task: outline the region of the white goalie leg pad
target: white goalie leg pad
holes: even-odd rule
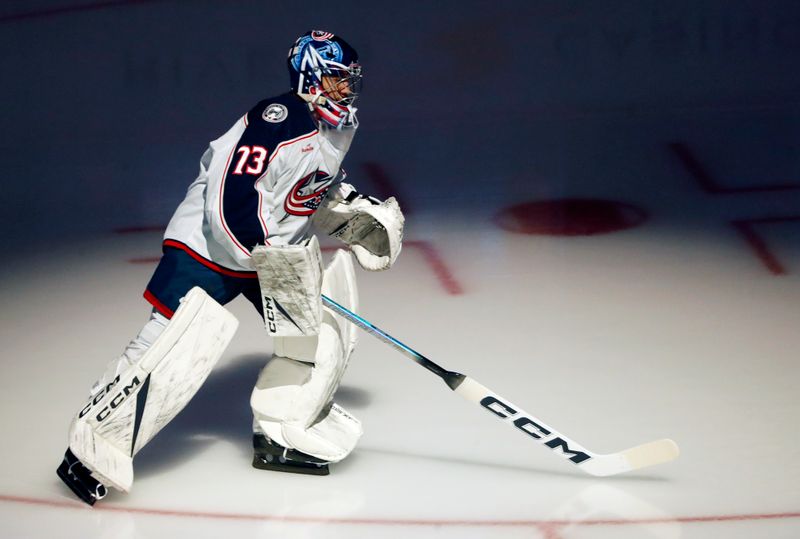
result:
[[[110,387],[118,381],[119,375],[131,368],[153,344],[169,322],[168,318],[153,310],[148,321],[137,336],[127,345],[121,356],[110,362],[103,376],[93,384],[90,393],[93,399],[100,399]]]
[[[252,252],[253,266],[257,272],[262,295],[265,324],[266,329],[271,336],[312,336],[318,333],[321,320],[322,307],[321,300],[322,266],[320,250],[317,237],[314,236],[301,245],[271,246],[258,246]]]
[[[357,339],[355,327],[325,307],[318,337],[275,338],[275,355],[260,374],[251,398],[251,404],[258,427],[279,444],[331,462],[337,462],[347,456],[354,448],[363,431],[360,422],[339,406],[332,403],[332,397],[346,368]],[[357,296],[352,258],[347,252],[339,250],[325,272],[322,289],[325,294],[347,304],[349,310],[357,309]]]
[[[138,362],[122,372],[85,406],[74,419],[70,427],[69,446],[77,458],[104,484],[128,493],[133,483],[132,457],[185,407],[205,380],[229,343],[238,325],[236,318],[199,288],[193,288],[184,298],[171,320]]]

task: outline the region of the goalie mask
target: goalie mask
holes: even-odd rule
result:
[[[290,50],[287,62],[290,76],[291,87],[302,99],[309,102],[322,121],[337,129],[350,126],[357,125],[355,114],[356,110],[352,105],[359,94],[361,85],[361,67],[358,61],[358,54],[347,42],[331,33],[313,29],[301,36]]]

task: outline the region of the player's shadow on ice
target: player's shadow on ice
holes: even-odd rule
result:
[[[135,468],[137,477],[144,477],[168,469],[197,455],[216,441],[225,440],[235,445],[241,454],[242,462],[248,465],[252,458],[252,415],[249,404],[250,395],[260,370],[270,357],[259,354],[236,357],[224,366],[214,370],[187,407],[150,442],[135,458]],[[371,400],[368,391],[341,385],[335,396],[336,402],[348,409],[357,410],[368,405]]]

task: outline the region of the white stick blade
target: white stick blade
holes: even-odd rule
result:
[[[676,443],[670,439],[662,439],[640,445],[617,453],[605,455],[598,455],[579,466],[589,473],[596,476],[608,476],[635,470],[671,461],[678,457],[680,452]]]
[[[676,443],[670,439],[661,439],[626,450],[624,454],[630,465],[632,470],[663,463],[673,460],[679,456],[680,452]]]

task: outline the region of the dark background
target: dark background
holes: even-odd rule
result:
[[[384,191],[364,171],[364,163],[379,163],[401,201],[416,211],[481,215],[482,220],[512,202],[572,196],[603,196],[631,200],[682,230],[701,227],[697,211],[664,195],[664,176],[693,189],[691,174],[669,148],[677,140],[691,148],[719,184],[748,186],[798,181],[798,59],[800,55],[800,3],[789,1],[525,1],[391,2],[141,1],[98,2],[74,1],[8,1],[0,5],[0,35],[3,112],[1,122],[3,244],[10,252],[37,243],[106,234],[119,227],[164,225],[197,172],[199,158],[208,142],[226,131],[255,101],[287,90],[286,52],[298,35],[313,27],[339,33],[360,51],[365,74],[365,92],[358,104],[362,128],[345,163],[352,181],[366,191]],[[779,196],[750,203],[743,217],[759,217],[761,205],[776,205],[777,213],[800,212]]]

